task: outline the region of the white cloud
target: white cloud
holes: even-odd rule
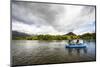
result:
[[[52,26],[42,26],[38,27],[35,25],[29,25],[19,22],[14,22],[16,23],[12,23],[12,28],[13,26],[12,30],[21,32],[25,32],[25,33],[33,35],[31,34],[55,34],[55,35],[59,34],[60,35],[64,33],[60,32],[59,32],[55,30]]]

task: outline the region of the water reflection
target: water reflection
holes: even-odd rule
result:
[[[78,55],[83,54],[87,54],[87,48],[69,48],[65,49],[67,50],[69,55],[77,54]]]

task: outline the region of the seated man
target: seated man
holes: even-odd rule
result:
[[[69,40],[68,43],[69,45],[73,45],[74,44],[73,40]]]
[[[78,44],[81,44],[79,42],[79,38],[76,42],[76,44],[80,45]]]
[[[76,42],[77,45],[80,45],[84,43],[83,40],[79,40],[79,38]]]

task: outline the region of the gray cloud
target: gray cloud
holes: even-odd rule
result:
[[[85,7],[81,10],[80,14],[81,16],[85,16],[90,14],[94,12],[95,11],[95,7],[93,6],[83,6]]]
[[[36,34],[40,33],[44,34],[48,33],[52,33],[54,34],[59,33],[63,34],[68,32],[72,32],[82,27],[83,26],[88,25],[88,24],[93,22],[94,20],[95,22],[95,7],[91,6],[81,6],[67,5],[51,4],[41,3],[27,2],[17,1],[19,2],[13,1],[12,4],[12,30],[22,31],[23,32],[28,32],[26,31],[33,33],[31,34]]]
[[[55,5],[56,9],[53,8],[55,7],[51,7],[53,6],[49,4],[37,3],[22,2],[13,2],[12,5],[12,15],[13,19],[15,19],[24,23],[28,24],[32,24],[37,23],[35,24],[40,23],[41,23],[42,20],[40,19],[46,20],[44,22],[51,24],[53,24],[53,23],[55,19],[57,14],[62,13],[63,9],[63,7],[59,6],[58,8],[57,5]]]

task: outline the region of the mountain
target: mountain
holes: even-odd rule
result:
[[[16,31],[12,31],[12,37],[16,37],[27,36],[31,36],[28,34]]]
[[[71,32],[68,33],[64,35],[77,35],[75,33]]]
[[[86,39],[96,39],[96,33],[86,33],[82,35],[81,34],[81,38]]]

